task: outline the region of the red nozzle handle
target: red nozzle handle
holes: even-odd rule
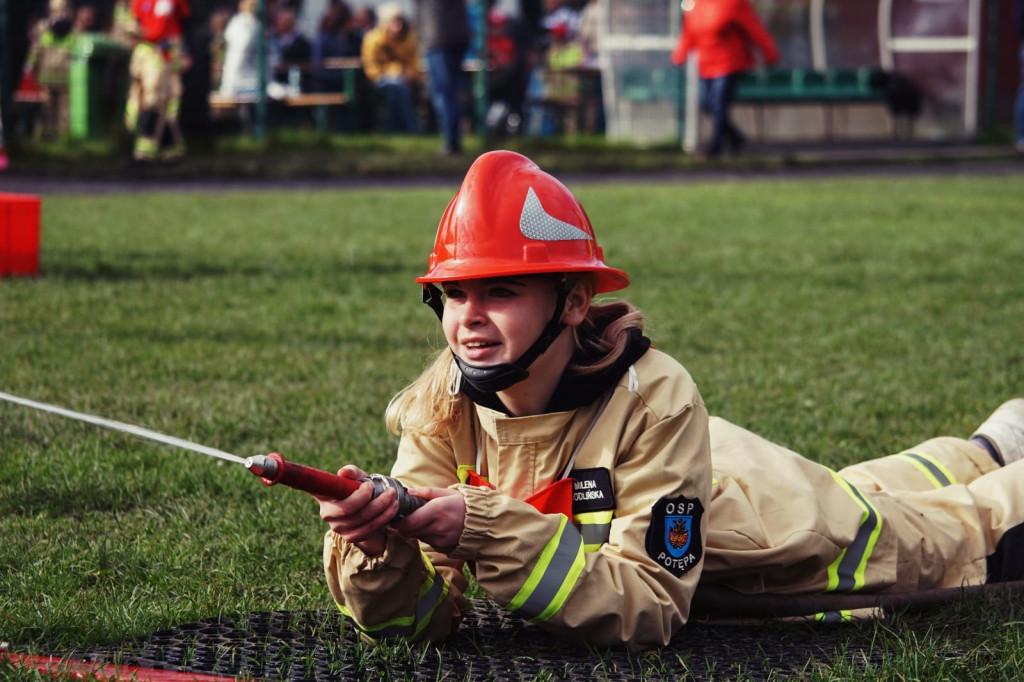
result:
[[[345,499],[361,485],[360,481],[346,478],[317,469],[284,460],[278,452],[263,456],[249,457],[245,463],[246,468],[259,476],[266,485],[282,484],[311,494],[336,499]]]
[[[363,480],[354,480],[302,465],[286,461],[279,453],[272,453],[266,456],[260,455],[246,459],[244,465],[253,473],[259,476],[266,485],[282,484],[311,494],[340,500],[348,497],[367,479],[373,484],[373,498],[390,488],[397,492],[398,509],[393,520],[402,519],[415,511],[425,503],[425,499],[412,496],[401,482],[393,478],[375,474]]]

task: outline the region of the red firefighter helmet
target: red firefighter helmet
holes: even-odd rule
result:
[[[611,292],[627,287],[630,279],[625,272],[606,265],[589,219],[581,204],[562,183],[520,154],[503,150],[484,153],[470,167],[458,192],[450,202],[440,221],[427,273],[415,280],[421,284],[510,275],[587,272],[596,277],[595,293]]]

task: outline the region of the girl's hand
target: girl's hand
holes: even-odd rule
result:
[[[378,555],[384,552],[387,538],[386,525],[394,518],[398,508],[395,490],[389,488],[373,499],[373,484],[369,481],[364,481],[356,491],[343,500],[315,496],[320,504],[320,516],[329,525],[330,529],[348,541],[357,544],[367,555]],[[339,476],[355,480],[364,479],[368,476],[354,465],[348,465],[338,471]]]
[[[410,539],[421,540],[440,552],[445,553],[451,552],[458,544],[465,525],[466,509],[465,501],[461,493],[454,489],[423,487],[409,489],[410,495],[427,500],[426,504],[406,518],[392,525],[400,534]]]

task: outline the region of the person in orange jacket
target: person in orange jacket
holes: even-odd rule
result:
[[[740,77],[756,65],[752,47],[758,48],[768,66],[778,62],[778,50],[772,38],[759,19],[749,0],[683,0],[684,16],[676,47],[671,54],[671,62],[678,66],[684,64],[690,52],[695,51],[699,58],[700,96],[702,108],[712,117],[712,132],[703,152],[709,157],[717,157],[725,149],[738,153],[746,139],[731,120],[730,109]]]
[[[601,301],[593,297],[628,287],[628,273],[606,264],[589,217],[570,189],[521,154],[497,149],[477,158],[440,220],[427,270],[418,280],[447,341],[428,368],[389,403],[387,423],[401,438],[391,476],[409,487],[400,493],[426,501],[401,519],[398,487],[376,494],[369,480],[343,500],[320,498],[320,515],[328,525],[322,555],[328,587],[339,607],[364,637],[440,641],[453,631],[468,609],[466,567],[494,604],[560,638],[595,646],[622,645],[634,648],[666,644],[689,618],[698,583],[747,594],[805,595],[902,593],[1024,578],[1024,397],[1004,403],[970,438],[932,438],[912,448],[836,471],[709,414],[696,384],[681,363],[650,345],[641,312],[624,300]],[[364,481],[365,473],[349,464],[338,475]],[[825,620],[845,616],[835,612],[803,614]]]

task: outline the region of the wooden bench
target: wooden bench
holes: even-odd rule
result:
[[[290,108],[312,108],[315,123],[317,130],[323,132],[328,129],[328,107],[343,106],[350,102],[349,96],[344,93],[300,93],[286,96],[280,99],[267,98],[268,106],[280,105]],[[211,112],[218,115],[233,114],[239,115],[244,117],[243,112],[248,108],[254,107],[258,102],[258,97],[254,94],[250,94],[234,96],[224,96],[217,92],[212,92],[208,99]]]

